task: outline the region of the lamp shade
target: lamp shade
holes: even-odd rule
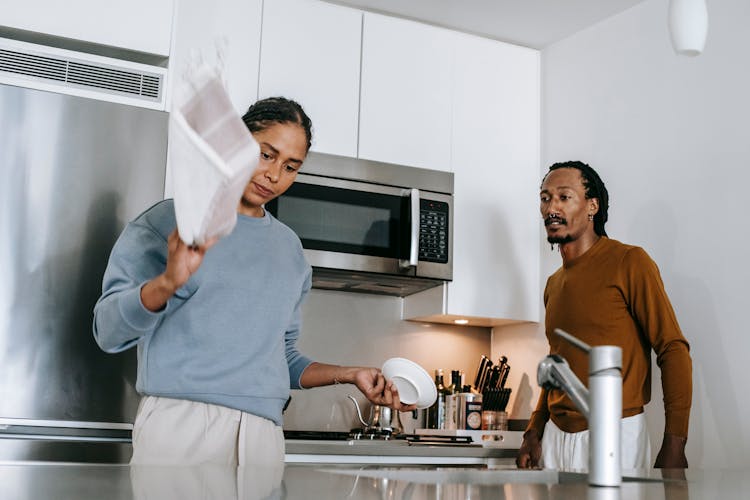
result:
[[[670,0],[669,7],[669,27],[673,48],[678,55],[695,56],[701,54],[705,45],[708,28],[708,15],[705,0]]]

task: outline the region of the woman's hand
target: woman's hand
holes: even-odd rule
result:
[[[217,238],[213,238],[203,245],[187,246],[180,238],[176,228],[168,238],[168,253],[166,269],[163,274],[166,281],[172,286],[175,291],[185,284],[189,279],[198,269],[202,263],[204,257],[207,250],[216,243]]]
[[[151,311],[155,312],[164,308],[167,302],[177,290],[187,282],[200,266],[207,250],[217,242],[219,238],[212,238],[206,244],[198,246],[188,246],[180,238],[176,228],[169,236],[167,242],[168,254],[166,268],[163,273],[144,285],[141,290],[141,300],[144,306]]]
[[[391,381],[387,381],[381,372],[376,368],[357,368],[352,381],[371,403],[389,407],[402,412],[411,411],[416,409],[416,405],[412,404],[410,405],[403,404],[400,400],[397,387]]]
[[[379,369],[371,367],[355,367],[332,365],[313,362],[303,371],[300,381],[302,387],[309,388],[341,383],[347,383],[354,384],[367,398],[371,403],[390,407],[396,410],[404,412],[416,409],[416,405],[408,405],[401,403],[396,386],[391,381],[387,381]]]

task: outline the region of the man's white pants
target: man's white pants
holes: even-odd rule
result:
[[[283,429],[271,421],[245,412],[211,404],[152,396],[145,396],[140,403],[133,430],[133,455],[130,463],[134,465],[187,465],[210,464],[237,466],[283,466],[285,451]]]
[[[541,465],[545,468],[563,470],[588,470],[589,431],[587,430],[576,433],[568,433],[561,430],[549,419],[544,430],[541,444],[542,448],[542,456]],[[641,413],[621,420],[621,469],[627,469],[650,468],[650,443],[647,430],[645,414]]]

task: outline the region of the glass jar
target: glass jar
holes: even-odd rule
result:
[[[482,430],[499,430],[508,431],[508,415],[506,411],[482,410]]]

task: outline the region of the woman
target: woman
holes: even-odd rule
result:
[[[285,192],[295,179],[311,145],[311,121],[296,102],[282,98],[268,98],[253,104],[242,118],[260,146],[260,161],[239,202],[237,225],[230,235],[200,247],[188,247],[178,238],[172,200],[161,201],[128,224],[113,249],[103,281],[103,292],[94,310],[94,335],[101,349],[116,353],[137,344],[139,357],[136,389],[143,395],[133,429],[133,464],[186,464],[213,463],[233,465],[261,464],[270,466],[284,461],[282,414],[290,389],[353,382],[370,401],[406,411],[415,407],[400,404],[396,388],[375,368],[345,367],[314,362],[297,352],[301,304],[311,285],[311,269],[304,258],[299,238],[264,209],[264,204]]]

